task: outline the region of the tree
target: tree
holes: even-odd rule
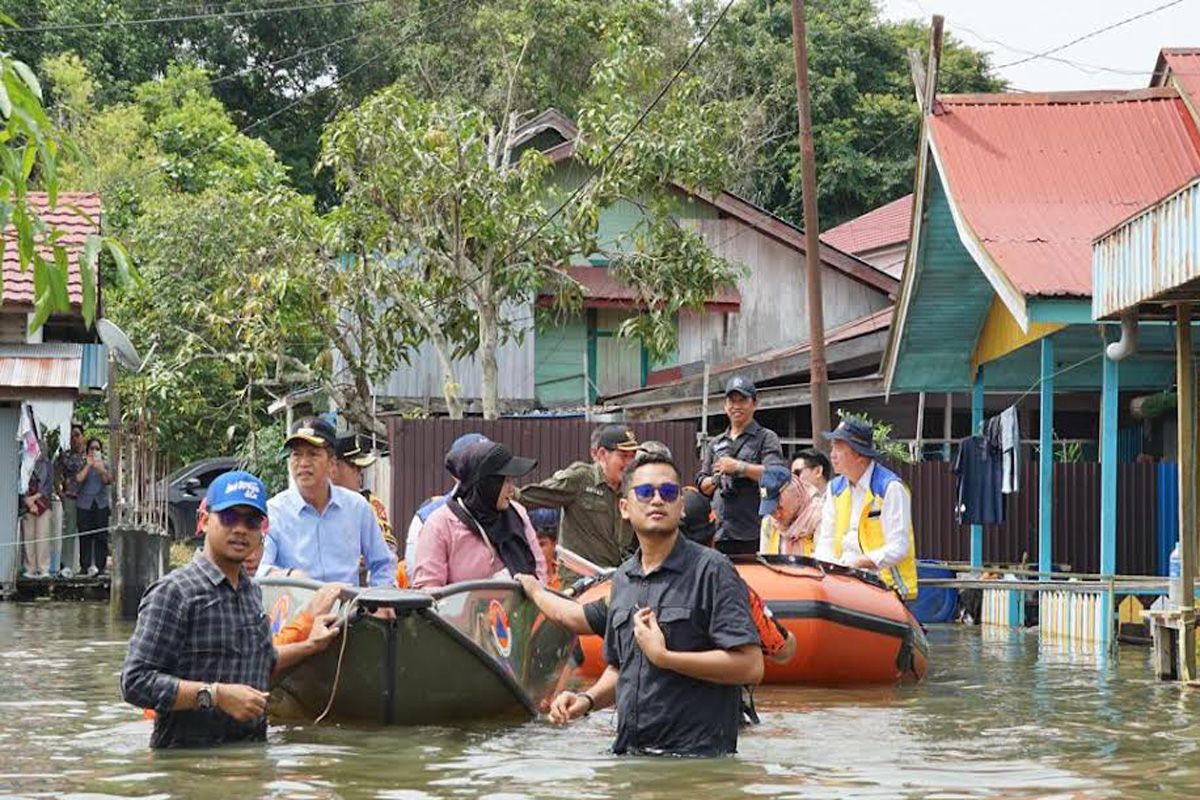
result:
[[[514,330],[506,324],[503,309],[530,305],[543,287],[554,286],[560,307],[579,302],[580,293],[566,270],[572,259],[600,253],[611,261],[616,275],[635,288],[644,311],[621,327],[621,335],[636,336],[656,355],[674,347],[674,316],[681,307],[698,307],[735,279],[735,268],[711,253],[697,234],[680,225],[673,214],[682,200],[674,185],[715,190],[728,174],[727,143],[734,126],[726,104],[700,101],[700,83],[685,79],[641,129],[635,123],[669,70],[668,55],[633,25],[604,29],[605,56],[595,64],[591,92],[582,109],[578,157],[595,175],[572,188],[555,183],[552,162],[524,142],[514,99],[527,48],[523,45],[510,67],[508,100],[498,118],[456,100],[422,101],[400,86],[390,87],[338,118],[325,133],[321,164],[331,171],[343,202],[336,215],[346,248],[356,253],[360,265],[373,262],[394,271],[385,302],[407,317],[418,334],[435,344],[446,376],[448,406],[455,411],[450,352],[477,352],[481,363],[484,416],[493,419],[498,415],[496,350]],[[618,242],[598,242],[599,211],[623,198],[637,204],[644,212],[642,221]],[[619,151],[618,144],[631,130],[634,134]]]
[[[927,30],[917,22],[885,23],[872,0],[811,0],[806,4],[820,216],[823,227],[829,227],[911,191],[916,137],[919,120],[906,52],[910,47],[927,52]],[[783,217],[799,221],[801,206],[798,137],[789,3],[749,0],[734,5],[725,23],[717,28],[710,49],[698,63],[706,85],[715,96],[741,102],[748,130],[741,153],[743,169],[734,189]],[[1004,84],[990,75],[986,57],[947,36],[944,43],[939,89],[944,92],[999,92]],[[692,6],[699,20],[714,11],[711,0],[700,0]]]
[[[42,105],[42,88],[34,73],[25,63],[0,52],[0,231],[12,224],[20,269],[34,271],[34,310],[28,327],[31,333],[39,329],[53,312],[70,313],[68,286],[69,269],[67,248],[61,241],[62,232],[47,224],[29,200],[28,193],[32,188],[46,191],[49,208],[58,207],[59,181],[57,171],[60,151],[69,151],[75,147],[72,141],[55,130]],[[98,256],[103,247],[109,251],[123,276],[129,276],[128,263],[123,247],[114,239],[90,234],[79,262],[82,293],[82,314],[87,325],[91,326],[96,310]],[[9,244],[0,241],[0,249]]]

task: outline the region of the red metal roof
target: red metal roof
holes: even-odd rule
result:
[[[1152,203],[1200,173],[1200,133],[1181,99],[1171,89],[1149,89],[1132,92],[1084,92],[1055,94],[942,96],[929,128],[952,199],[972,233],[1016,288],[1027,296],[1091,295],[1091,241],[1138,209]]]
[[[49,209],[47,196],[43,193],[28,193],[28,202],[48,225],[64,233],[60,241],[67,250],[69,267],[68,290],[72,307],[82,304],[82,292],[78,260],[88,235],[99,231],[101,208],[99,194],[59,192],[55,209]],[[4,230],[3,283],[0,305],[32,305],[34,301],[34,276],[31,268],[24,271],[20,269],[14,229],[11,225]],[[91,221],[80,215],[72,206],[89,217]]]
[[[634,290],[615,279],[609,269],[604,267],[587,267],[577,266],[568,268],[569,275],[583,286],[584,292],[584,306],[588,308],[638,308],[641,304]],[[741,296],[735,288],[722,291],[705,305],[707,310],[735,312],[740,308]],[[539,297],[539,303],[545,306],[555,294],[547,289]]]
[[[822,241],[841,250],[855,255],[907,241],[910,233],[912,194],[909,194],[832,228],[821,235]]]
[[[1167,77],[1174,78],[1180,92],[1189,98],[1195,111],[1200,114],[1200,49],[1192,48],[1171,48],[1160,51],[1159,63],[1152,85],[1167,85]]]

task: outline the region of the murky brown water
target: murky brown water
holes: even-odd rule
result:
[[[0,604],[0,797],[283,798],[363,797],[399,800],[442,798],[687,798],[693,800],[746,797],[1129,798],[1191,797],[1200,789],[1200,692],[1150,680],[1147,650],[1128,646],[1102,664],[1094,656],[1040,651],[1034,634],[981,634],[980,629],[942,628],[930,631],[933,667],[925,684],[893,691],[760,690],[758,697],[764,724],[743,735],[738,757],[711,761],[615,758],[605,751],[613,736],[613,717],[604,711],[564,731],[538,721],[515,727],[435,728],[375,730],[273,727],[268,744],[182,753],[151,753],[147,747],[150,724],[118,697],[118,674],[130,627],[108,621],[106,605]]]

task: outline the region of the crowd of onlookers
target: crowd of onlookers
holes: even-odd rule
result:
[[[77,574],[98,575],[107,571],[111,468],[105,459],[103,443],[97,438],[87,438],[81,425],[71,424],[69,444],[52,458],[44,433],[22,444],[22,467],[19,487],[19,526],[24,578],[72,577]]]

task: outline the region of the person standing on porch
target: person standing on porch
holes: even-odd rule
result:
[[[831,482],[825,503],[814,555],[818,559],[878,573],[881,579],[907,600],[916,600],[918,590],[915,546],[912,521],[910,492],[899,476],[878,462],[881,453],[874,446],[872,426],[856,419],[846,419],[834,431],[824,434],[831,443],[832,466],[839,475]]]
[[[36,457],[26,491],[22,496],[20,526],[24,555],[24,577],[51,577],[50,553],[51,549],[51,499],[53,491],[52,473],[49,461],[43,452]]]
[[[87,441],[85,462],[82,469],[76,474],[75,479],[79,487],[76,499],[78,529],[80,533],[81,567],[90,577],[106,571],[108,556],[108,533],[110,517],[109,485],[112,480],[109,468],[103,457],[103,446],[99,439],[92,438]]]
[[[80,556],[79,531],[77,512],[77,498],[80,486],[76,476],[84,469],[87,462],[86,441],[83,426],[73,422],[70,429],[70,438],[68,447],[61,452],[56,460],[55,470],[60,499],[62,504],[62,576],[69,577],[80,569]]]
[[[730,423],[728,430],[709,441],[705,448],[701,467],[697,477],[697,485],[701,492],[712,498],[718,521],[717,549],[727,554],[753,554],[757,552],[760,539],[761,517],[759,513],[760,495],[759,483],[767,467],[778,465],[787,468],[778,436],[772,431],[760,425],[754,418],[757,407],[757,389],[751,381],[741,376],[734,376],[725,386],[725,411]]]

